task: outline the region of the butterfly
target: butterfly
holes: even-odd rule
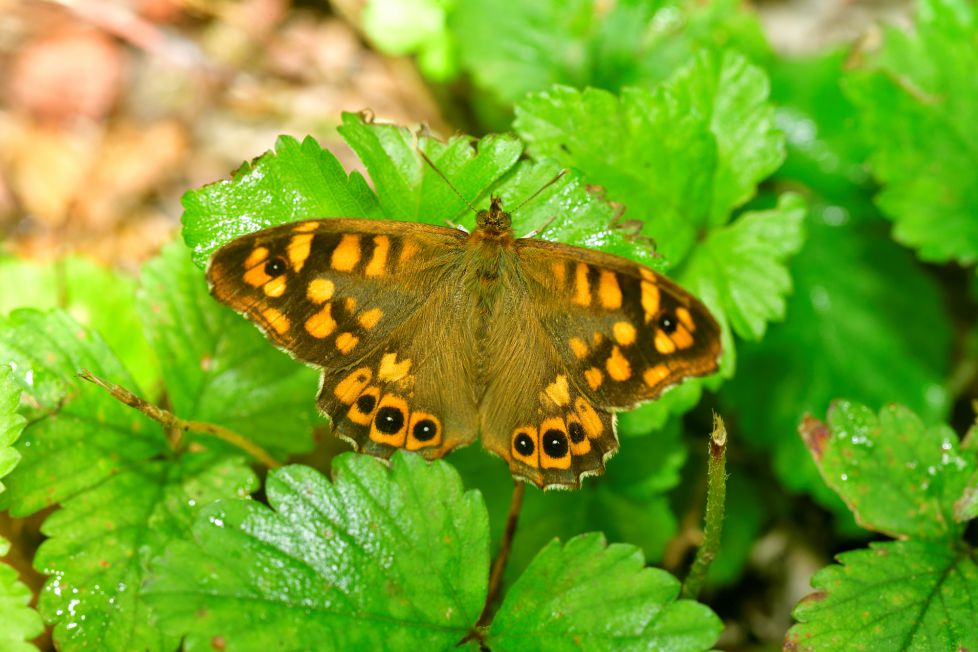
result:
[[[362,452],[387,459],[400,448],[435,459],[480,437],[485,448],[508,462],[512,475],[543,488],[579,488],[582,477],[603,473],[605,462],[618,448],[614,413],[657,398],[664,389],[686,378],[716,371],[721,350],[720,326],[701,302],[673,282],[642,265],[614,255],[538,239],[514,237],[511,217],[494,197],[489,208],[478,213],[474,231],[424,224],[363,219],[314,219],[267,228],[235,239],[214,253],[206,272],[213,297],[253,320],[278,347],[323,372],[317,406],[330,418],[335,433]]]

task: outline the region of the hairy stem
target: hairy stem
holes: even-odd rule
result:
[[[526,485],[517,479],[514,483],[514,488],[504,534],[501,542],[500,549],[491,570],[488,591],[484,609],[477,624],[483,626],[487,624],[490,614],[490,609],[498,597],[501,589],[502,580],[518,521]]]
[[[226,442],[240,449],[268,468],[276,468],[281,465],[265,450],[241,435],[219,425],[183,419],[164,409],[152,404],[137,396],[125,388],[98,377],[84,369],[79,372],[79,377],[106,390],[117,400],[141,412],[150,418],[158,422],[166,429],[178,432],[193,431],[209,435]],[[179,446],[179,441],[174,441],[174,447]]]
[[[723,420],[715,413],[714,418],[714,426],[709,445],[708,481],[704,531],[703,540],[683,585],[681,594],[683,598],[696,599],[705,581],[707,572],[720,546],[725,509],[726,477],[725,469],[727,434]]]

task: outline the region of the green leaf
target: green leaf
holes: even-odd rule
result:
[[[492,98],[503,105],[511,104],[530,92],[539,92],[556,83],[582,88],[587,86],[616,91],[627,85],[649,85],[659,82],[694,56],[702,47],[713,50],[733,46],[760,58],[768,56],[768,49],[756,17],[739,3],[727,0],[709,3],[626,0],[605,7],[586,0],[530,2],[514,0],[467,0],[457,3],[447,21],[456,39],[461,65]]]
[[[789,489],[813,491],[816,497],[846,513],[842,505],[826,488],[800,439],[794,434],[804,412],[825,413],[831,400],[842,395],[876,409],[890,401],[906,405],[930,424],[945,419],[949,399],[943,386],[950,348],[950,325],[937,285],[915,265],[911,255],[879,235],[873,223],[855,223],[843,207],[822,205],[809,211],[806,243],[789,265],[795,289],[788,301],[786,322],[772,325],[761,344],[746,342],[739,347],[738,376],[725,384],[720,396],[727,411],[738,414],[744,438],[774,453],[777,474]]]
[[[518,139],[510,135],[489,135],[475,143],[470,137],[457,136],[444,143],[432,138],[423,138],[416,144],[413,134],[404,127],[386,124],[367,124],[359,114],[345,113],[339,131],[367,168],[374,183],[384,218],[435,224],[445,226],[447,220],[454,220],[468,211],[465,201],[473,203],[513,166],[522,152],[523,146]],[[417,154],[419,145],[440,171],[452,186]]]
[[[882,409],[878,416],[866,406],[840,400],[831,407],[826,425],[811,417],[807,418],[801,429],[802,436],[816,461],[826,483],[844,499],[862,527],[895,536],[953,540],[960,537],[964,527],[954,519],[954,502],[960,498],[972,473],[978,470],[978,464],[973,455],[961,455],[956,434],[946,425],[928,427],[911,411],[901,406],[890,405]]]
[[[159,375],[159,366],[139,325],[134,299],[135,281],[131,276],[105,267],[87,258],[70,256],[44,264],[13,258],[0,257],[0,284],[5,290],[0,298],[0,314],[5,314],[16,308],[48,309],[60,306],[82,325],[98,332],[135,378],[137,385],[145,390],[152,388]]]
[[[194,265],[186,248],[177,242],[165,248],[160,256],[144,265],[138,303],[145,330],[161,361],[168,397],[174,412],[182,418],[220,424],[248,438],[275,453],[291,453],[310,449],[312,429],[323,421],[314,408],[318,373],[269,346],[263,335],[250,323],[210,297],[202,273]]]
[[[21,435],[27,420],[17,413],[20,402],[21,391],[19,386],[14,379],[13,372],[9,367],[0,365],[0,479],[9,474],[21,459],[21,455],[13,445]],[[0,494],[5,490],[4,484],[0,480]]]
[[[973,73],[978,67],[978,15],[973,4],[962,0],[919,0],[915,32],[909,33],[892,28],[887,30],[881,50],[848,76],[845,88],[860,112],[859,130],[873,147],[870,166],[884,187],[877,198],[880,209],[895,221],[894,236],[898,241],[916,249],[923,260],[942,262],[954,260],[966,265],[978,262],[978,145],[975,136],[975,118],[978,114],[978,77]]]
[[[677,419],[664,428],[660,426],[643,432],[636,429],[622,437],[622,451],[608,461],[605,475],[590,480],[577,492],[540,491],[535,488],[527,488],[520,517],[518,533],[513,542],[505,577],[506,583],[515,580],[544,545],[556,537],[565,540],[589,531],[600,530],[610,539],[635,545],[652,561],[661,559],[669,540],[676,534],[678,526],[666,493],[679,483],[681,469],[687,457]],[[493,550],[497,550],[503,533],[514,484],[504,465],[475,447],[469,447],[452,453],[449,459],[469,485],[483,493],[489,511]]]
[[[111,382],[130,388],[135,386],[133,380],[97,334],[90,333],[61,311],[42,312],[23,308],[0,320],[0,360],[13,370],[15,380],[24,394],[29,422],[18,445],[23,458],[12,474],[6,479],[8,491],[0,495],[0,501],[15,515],[25,515],[67,500],[98,485],[121,470],[137,467],[151,457],[165,453],[169,448],[159,425],[114,399],[102,389],[76,377],[83,368]]]
[[[814,576],[812,584],[818,591],[797,605],[793,614],[799,622],[788,633],[786,645],[797,650],[862,650],[885,649],[922,651],[975,649],[978,645],[978,565],[974,550],[967,548],[951,548],[932,542],[902,541],[870,544],[870,549],[844,553],[838,556],[840,564],[823,569]]]
[[[246,494],[256,488],[256,477],[241,460],[221,460],[210,454],[187,454],[176,460],[151,462],[116,473],[94,488],[64,502],[62,508],[47,519],[41,530],[49,537],[39,548],[34,561],[36,567],[52,577],[44,587],[38,608],[48,621],[57,623],[53,634],[60,650],[145,650],[167,652],[175,648],[180,638],[161,633],[138,590],[148,577],[148,561],[189,536],[189,527],[198,508],[219,498]]]
[[[767,80],[763,72],[738,54],[729,51],[720,56],[700,55],[652,91],[634,88],[625,89],[620,98],[599,89],[576,90],[562,86],[528,97],[518,104],[515,128],[535,157],[553,157],[566,167],[581,169],[587,181],[605,187],[610,198],[628,207],[628,217],[645,221],[644,233],[656,239],[660,250],[672,261],[679,262],[689,253],[701,228],[725,224],[732,210],[753,196],[757,183],[778,167],[784,156],[783,136],[774,128],[773,109],[767,102]]]
[[[874,213],[868,194],[870,190],[870,176],[864,164],[869,152],[856,127],[858,112],[842,91],[840,81],[852,48],[847,45],[826,52],[804,57],[780,58],[771,62],[768,68],[771,79],[771,100],[777,107],[776,121],[787,139],[787,158],[775,176],[795,184],[800,183],[815,191],[824,201],[845,206],[853,213]]]
[[[700,297],[713,297],[722,308],[733,330],[744,339],[761,340],[768,322],[783,319],[786,307],[785,297],[793,287],[785,261],[802,247],[803,239],[803,225],[806,209],[804,201],[798,195],[784,194],[779,199],[778,206],[772,210],[747,212],[730,225],[711,231],[703,243],[695,249],[683,272],[681,281]]]
[[[676,600],[680,589],[679,582],[663,570],[645,567],[641,552],[633,546],[622,544],[607,545],[602,535],[594,533],[571,539],[564,547],[554,540],[540,552],[526,571],[508,592],[492,624],[485,644],[494,651],[517,650],[630,650],[660,649],[707,650],[715,642],[722,628],[720,620],[705,606],[688,600]]]
[[[265,490],[271,508],[247,500],[221,501],[201,515],[194,527],[195,545],[173,546],[158,564],[156,578],[146,590],[164,626],[174,633],[184,633],[188,649],[205,648],[218,639],[234,650],[385,649],[449,649],[461,640],[475,623],[482,610],[488,578],[488,520],[478,492],[464,492],[458,476],[446,462],[428,463],[414,454],[396,454],[389,469],[377,459],[349,454],[335,458],[332,484],[311,468],[292,466],[270,473]],[[283,641],[282,632],[291,632],[289,643]]]
[[[414,53],[418,55],[418,63],[427,76],[436,80],[447,80],[457,73],[457,63],[452,40],[446,29],[446,10],[454,0],[369,0],[363,7],[360,17],[363,30],[378,48],[385,53],[399,56]]]
[[[336,158],[309,136],[300,143],[287,135],[278,139],[274,151],[240,167],[231,180],[221,181],[184,194],[183,236],[193,253],[193,261],[202,269],[215,250],[235,237],[274,225],[303,219],[336,216],[351,217],[376,217],[379,213],[378,202],[360,174],[354,173],[348,176]]]
[[[41,635],[45,629],[40,614],[28,606],[32,596],[29,588],[19,581],[16,570],[0,562],[0,648],[6,652],[35,652],[39,649],[27,641]]]

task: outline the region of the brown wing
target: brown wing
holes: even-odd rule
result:
[[[499,311],[499,323],[490,324],[486,355],[491,365],[483,404],[482,425],[484,445],[508,461],[514,474],[542,486],[579,486],[581,476],[602,473],[605,459],[618,449],[613,412],[656,398],[665,388],[687,377],[715,372],[721,351],[719,326],[706,308],[686,291],[648,268],[612,255],[536,240],[518,240],[515,244],[516,270],[507,281],[514,304]]]
[[[274,343],[299,359],[324,370],[318,405],[330,416],[335,430],[360,450],[388,458],[397,447],[418,450],[430,457],[439,457],[452,447],[475,439],[477,429],[475,400],[461,392],[449,401],[439,383],[472,388],[468,375],[475,366],[464,355],[476,347],[459,348],[458,334],[472,331],[464,322],[470,316],[452,308],[459,290],[456,269],[465,235],[453,229],[418,224],[368,220],[326,219],[283,225],[240,237],[219,250],[212,259],[207,272],[213,296],[257,323]]]

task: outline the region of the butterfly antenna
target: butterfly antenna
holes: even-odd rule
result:
[[[520,209],[539,195],[545,190],[551,186],[564,176],[569,170],[565,168],[561,170],[558,174],[518,205],[513,211],[515,214]]]
[[[434,163],[426,154],[425,152],[418,147],[417,151],[425,162],[444,180],[446,184],[465,204],[473,213],[478,214],[479,211],[462,195],[446,176]]]

